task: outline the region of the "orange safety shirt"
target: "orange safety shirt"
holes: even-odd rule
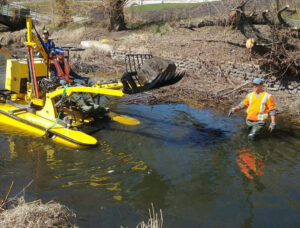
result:
[[[269,111],[274,110],[275,110],[275,107],[274,100],[271,94],[270,94],[265,91],[264,91],[257,97],[256,98],[256,93],[254,92],[248,94],[243,101],[243,103],[247,108],[248,106],[247,113],[247,119],[253,121],[263,120],[264,122],[268,117]]]
[[[67,60],[68,59],[64,59],[64,71],[61,67],[61,66],[58,61],[54,60],[51,61],[54,65],[56,69],[57,75],[59,77],[66,77],[70,76],[70,66]]]

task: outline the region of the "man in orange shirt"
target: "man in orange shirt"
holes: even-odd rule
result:
[[[263,80],[260,78],[255,78],[253,81],[253,87],[254,91],[248,94],[242,102],[237,106],[231,109],[228,115],[229,116],[235,112],[244,108],[247,108],[247,118],[246,122],[249,131],[248,138],[252,140],[258,135],[259,135],[262,129],[265,125],[269,115],[271,118],[271,122],[269,127],[269,131],[272,132],[276,127],[276,123],[275,119],[276,111],[274,101],[272,95],[263,90],[262,85],[263,87]]]

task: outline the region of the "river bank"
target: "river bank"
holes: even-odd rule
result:
[[[70,47],[85,47],[84,51],[76,52],[70,51],[71,64],[74,70],[82,74],[86,74],[97,80],[120,79],[124,70],[124,55],[131,53],[148,53],[175,61],[179,71],[186,71],[185,77],[179,83],[153,92],[143,100],[129,99],[129,102],[165,103],[175,102],[186,103],[198,108],[212,108],[221,113],[227,113],[231,106],[238,104],[248,92],[252,90],[251,84],[252,78],[261,77],[265,79],[265,89],[275,97],[276,105],[279,113],[295,117],[298,121],[300,117],[300,84],[298,78],[282,83],[259,69],[259,59],[252,58],[249,50],[244,47],[245,39],[241,34],[228,28],[218,27],[206,27],[192,31],[179,27],[175,24],[164,24],[137,30],[126,31],[115,33],[108,33],[104,28],[82,27],[75,29],[63,29],[59,31],[51,31],[50,35],[57,46]],[[23,49],[24,37],[25,30],[12,33],[8,32],[0,34],[0,42],[5,45],[10,45],[14,48]],[[81,41],[91,41],[87,47],[87,42]]]

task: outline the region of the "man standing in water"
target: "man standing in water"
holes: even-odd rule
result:
[[[272,132],[276,127],[276,123],[275,118],[276,112],[274,100],[272,95],[263,90],[262,85],[263,87],[263,80],[260,78],[255,78],[253,81],[253,92],[248,94],[242,102],[237,106],[231,109],[228,115],[229,117],[235,112],[242,109],[247,107],[247,116],[246,123],[248,127],[249,135],[248,133],[248,137],[251,141],[258,135],[259,135],[262,129],[265,125],[269,114],[271,118],[271,122],[269,127],[269,131]]]

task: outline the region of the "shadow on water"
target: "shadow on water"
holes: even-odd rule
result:
[[[200,145],[212,145],[217,142],[227,137],[229,132],[221,129],[207,127],[206,125],[199,123],[194,123],[193,122],[192,127],[189,127],[189,131],[190,131],[188,135],[182,138],[182,143],[187,142],[195,146]]]
[[[162,128],[171,128],[175,131],[186,131],[186,134],[179,137],[168,136],[168,135],[156,134],[159,132],[146,132],[150,129],[145,128],[134,131],[126,129],[114,128],[109,128],[110,130],[123,132],[140,135],[151,138],[170,143],[177,144],[188,144],[189,146],[206,145],[212,145],[217,142],[229,136],[231,131],[225,129],[212,127],[210,122],[209,124],[201,121],[191,114],[185,111],[177,110],[176,113],[176,118],[167,120],[162,114],[160,118],[156,118],[146,115],[149,113],[138,114],[134,112],[130,113],[122,111],[116,111],[116,113],[123,115],[127,115],[133,117],[146,121],[151,122],[151,126],[147,126],[147,128],[159,125],[161,129]]]
[[[192,146],[202,145],[213,145],[214,143],[219,141],[223,139],[227,136],[226,131],[222,131],[221,129],[208,128],[199,124],[201,126],[195,126],[189,127],[189,131],[188,135],[183,136],[179,138],[177,137],[170,137],[163,135],[140,131],[142,130],[135,131],[117,128],[108,127],[108,131],[109,130],[120,132],[137,135],[146,137],[173,144],[185,145],[184,144]]]

